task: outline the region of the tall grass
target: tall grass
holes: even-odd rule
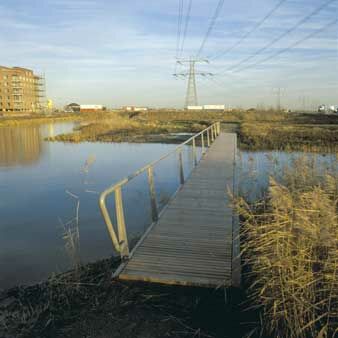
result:
[[[242,258],[247,270],[246,277],[249,295],[253,305],[261,309],[261,325],[262,333],[276,337],[290,338],[301,337],[334,337],[338,332],[338,221],[338,182],[337,167],[329,171],[317,168],[315,162],[304,158],[298,160],[285,170],[283,178],[278,181],[271,176],[267,197],[260,201],[249,205],[244,198],[238,199],[237,208],[242,218]]]

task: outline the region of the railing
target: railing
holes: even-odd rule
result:
[[[182,143],[173,150],[159,159],[145,166],[107,189],[101,193],[99,202],[102,214],[108,229],[111,238],[116,251],[120,253],[122,261],[128,259],[132,256],[129,247],[124,212],[122,192],[122,187],[139,175],[147,171],[150,197],[151,212],[153,224],[157,222],[159,218],[158,204],[156,198],[154,175],[154,168],[158,163],[176,153],[178,154],[179,168],[180,184],[183,185],[185,181],[183,161],[183,147],[191,143],[192,144],[193,166],[194,168],[198,162],[197,156],[196,143],[197,138],[201,138],[202,155],[204,154],[208,148],[220,133],[220,123],[217,122]],[[116,233],[106,205],[106,198],[113,193],[115,194],[115,204],[117,227],[117,235]]]

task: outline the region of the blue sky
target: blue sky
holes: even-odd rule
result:
[[[169,107],[179,107],[183,105],[186,88],[186,80],[176,80],[173,75],[176,51],[178,0],[1,0],[0,5],[0,64],[7,66],[21,66],[31,68],[46,75],[48,96],[59,105],[72,101],[83,103],[103,104],[112,107],[130,104]],[[223,103],[227,105],[248,107],[263,104],[267,106],[276,104],[275,88],[283,87],[283,103],[291,107],[299,107],[305,103],[312,106],[321,103],[338,104],[338,25],[334,24],[311,39],[304,42],[292,50],[264,63],[236,73],[224,71],[257,51],[328,0],[286,0],[284,4],[256,31],[232,51],[223,57],[217,58],[207,66],[200,66],[201,70],[215,73],[214,79],[198,78],[199,104]],[[226,1],[202,53],[202,57],[210,57],[231,46],[257,23],[277,4],[279,0],[240,0]],[[218,0],[193,0],[190,20],[182,56],[187,57],[195,55],[203,39]],[[242,66],[247,66],[262,59],[319,29],[338,17],[338,0],[328,6],[293,32]],[[189,0],[184,0],[186,10]]]

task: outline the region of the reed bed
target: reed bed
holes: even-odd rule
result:
[[[338,184],[337,165],[330,168],[318,168],[315,161],[305,157],[295,160],[285,171],[281,179],[270,178],[269,189],[266,197],[257,202],[249,204],[243,196],[237,202],[237,208],[242,220],[242,257],[246,271],[245,278],[251,305],[261,310],[261,334],[280,338],[333,337],[338,334],[338,233]]]
[[[305,147],[309,151],[333,151],[338,150],[338,117],[335,124],[301,124],[296,120],[291,120],[287,122],[279,122],[275,123],[254,121],[256,122],[246,122],[241,124],[239,135],[242,148],[253,149],[258,149],[289,150],[304,150]]]

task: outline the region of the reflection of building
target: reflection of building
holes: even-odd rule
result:
[[[0,66],[0,111],[5,112],[29,113],[34,112],[39,112],[43,109],[44,86],[44,78],[34,74],[32,70],[18,67],[9,68]]]
[[[0,128],[0,167],[12,166],[19,165],[30,164],[38,161],[43,149],[41,137],[39,127],[33,127],[20,127]]]

